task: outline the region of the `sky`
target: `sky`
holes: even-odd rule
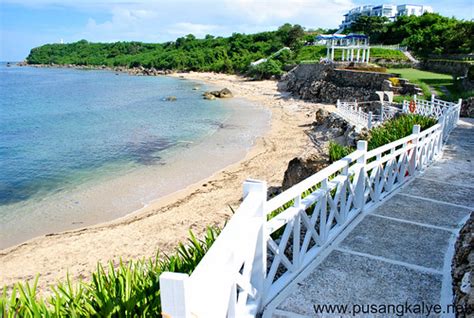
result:
[[[340,0],[202,0],[198,1],[186,0],[19,0],[0,0],[0,61],[19,61],[24,59],[32,48],[46,43],[73,42],[83,39],[93,42],[133,41],[156,42],[165,42],[192,33],[199,38],[209,34],[226,36],[234,32],[249,33],[272,30],[287,22],[301,25],[307,28],[337,28],[346,12],[357,5],[386,3],[399,4],[420,4],[431,5],[435,11],[445,15],[470,20],[474,18],[474,0],[417,0],[385,2],[378,1]]]

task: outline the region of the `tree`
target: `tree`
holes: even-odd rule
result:
[[[389,20],[387,17],[371,16],[359,16],[355,22],[351,26],[348,31],[356,33],[362,33],[369,36],[372,42],[378,42],[382,34],[385,34],[387,29]]]

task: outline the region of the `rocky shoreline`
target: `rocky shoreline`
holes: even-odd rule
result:
[[[129,68],[130,67],[120,66],[112,67],[104,65],[87,65],[65,64],[57,64],[53,63],[49,64],[29,64],[24,61],[16,64],[18,66],[27,66],[41,68],[64,68],[84,70],[104,70],[111,71],[119,73],[126,73],[130,75],[145,76],[152,76],[169,75],[177,73],[176,71],[172,70],[160,70],[153,68],[146,68],[142,66]]]

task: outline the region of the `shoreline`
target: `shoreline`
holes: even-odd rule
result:
[[[237,208],[241,197],[241,184],[248,177],[266,180],[270,186],[280,186],[289,160],[301,153],[309,141],[304,132],[304,125],[312,122],[312,118],[307,117],[307,112],[316,110],[318,105],[297,100],[283,98],[276,90],[276,81],[250,82],[240,77],[230,75],[206,73],[178,73],[173,75],[190,80],[203,81],[210,85],[229,88],[239,96],[265,107],[272,112],[270,127],[254,144],[242,159],[216,172],[209,177],[156,200],[144,207],[112,221],[74,230],[51,234],[33,239],[0,251],[0,265],[3,274],[0,278],[0,285],[10,285],[17,281],[32,279],[38,272],[40,276],[39,285],[41,289],[58,280],[64,280],[68,271],[73,278],[89,278],[97,263],[112,260],[151,257],[156,255],[156,251],[169,252],[175,249],[178,242],[187,238],[188,230],[193,230],[199,237],[208,225],[222,225],[231,214],[229,206]]]

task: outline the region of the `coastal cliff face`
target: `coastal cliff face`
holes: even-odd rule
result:
[[[335,103],[338,99],[345,100],[351,100],[356,99],[360,101],[378,100],[378,96],[374,92],[382,89],[383,82],[394,75],[392,74],[341,69],[337,69],[333,64],[300,64],[284,76],[279,83],[278,87],[280,91],[287,91],[305,100],[316,102]]]

